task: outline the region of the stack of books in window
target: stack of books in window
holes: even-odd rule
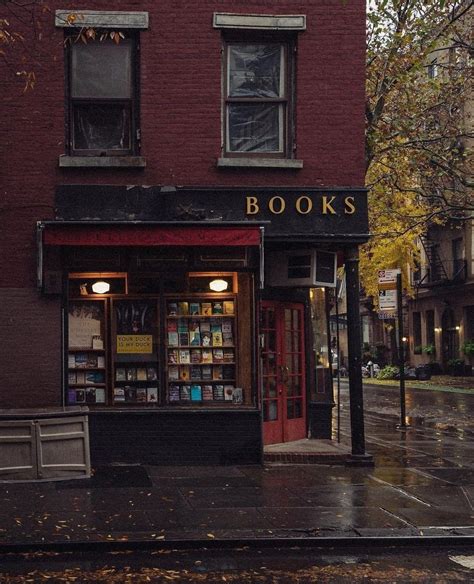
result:
[[[115,365],[115,372],[113,398],[115,404],[125,403],[130,404],[158,404],[158,380],[156,363],[141,363],[131,363]]]
[[[67,376],[68,388],[68,405],[83,404],[103,404],[106,402],[105,379],[105,355],[101,352],[89,352],[79,349],[70,349],[68,356],[68,372]]]

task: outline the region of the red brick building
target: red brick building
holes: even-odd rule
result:
[[[115,1],[113,11],[104,11],[104,2],[73,3],[50,1],[51,11],[37,13],[35,50],[31,65],[38,77],[34,89],[23,92],[21,77],[2,65],[2,113],[0,125],[2,208],[1,214],[0,333],[2,352],[0,408],[89,405],[92,455],[98,460],[201,463],[260,462],[263,424],[265,442],[281,442],[306,437],[329,437],[332,394],[327,374],[329,368],[323,287],[335,285],[335,264],[345,262],[348,275],[351,402],[354,456],[364,456],[358,310],[357,246],[367,238],[367,205],[364,187],[364,94],[365,2],[264,0],[180,2]],[[8,55],[19,64],[23,49],[18,43]],[[29,39],[34,31],[18,22],[19,32]],[[106,282],[102,293],[91,288],[97,281]]]

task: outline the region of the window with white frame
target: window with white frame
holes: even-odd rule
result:
[[[289,59],[291,52],[289,43],[273,42],[232,42],[225,44],[225,155],[246,155],[252,154],[268,156],[287,157],[289,153],[289,145],[291,130],[289,126],[290,116],[290,76],[291,69]]]

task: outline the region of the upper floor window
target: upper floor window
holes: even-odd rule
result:
[[[138,150],[137,107],[136,91],[137,83],[136,48],[136,35],[120,35],[120,42],[114,42],[106,32],[104,40],[92,39],[86,43],[75,41],[72,35],[68,44],[69,60],[69,99],[68,134],[70,154],[81,156],[101,156],[134,155]]]
[[[292,69],[290,57],[292,52],[290,43],[272,42],[236,42],[230,41],[225,44],[225,110],[224,114],[225,134],[225,156],[254,156],[289,158],[291,153],[292,132],[291,123],[291,75]]]

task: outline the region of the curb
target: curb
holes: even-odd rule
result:
[[[370,546],[379,548],[398,547],[436,548],[441,547],[466,547],[474,545],[474,535],[428,536],[383,536],[377,537],[371,536],[349,537],[345,536],[321,537],[309,537],[301,538],[297,537],[236,539],[196,539],[162,540],[158,541],[146,540],[111,541],[42,543],[0,544],[0,555],[39,552],[72,552],[101,551],[105,552],[120,551],[130,551],[184,549],[230,549],[244,546],[251,549],[286,547],[298,547],[316,549],[338,548],[353,549],[366,548]]]

